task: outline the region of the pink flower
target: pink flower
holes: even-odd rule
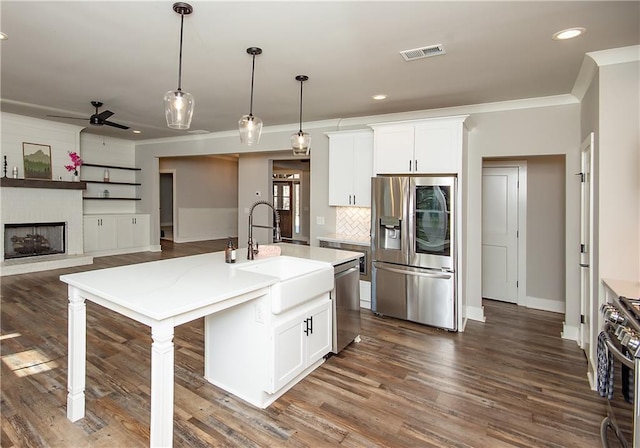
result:
[[[70,172],[72,171],[77,174],[77,168],[83,164],[83,162],[79,155],[75,152],[69,152],[69,155],[71,159],[71,164],[69,165],[64,165],[65,168]]]

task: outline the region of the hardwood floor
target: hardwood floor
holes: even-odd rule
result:
[[[588,387],[585,358],[575,342],[561,340],[562,315],[521,308],[514,305],[484,301],[487,323],[469,322],[465,333],[452,333],[391,318],[381,318],[363,309],[362,341],[335,355],[264,411],[257,409],[203,380],[203,319],[176,328],[174,447],[236,446],[247,447],[560,447],[600,447],[599,426],[607,403]],[[163,252],[96,258],[94,265],[2,278],[1,327],[1,447],[133,447],[149,445],[150,339],[149,328],[88,302],[87,366],[86,417],[73,424],[66,417],[67,343],[67,287],[57,279],[61,274],[187,255],[222,249],[225,241],[177,244],[162,240]]]

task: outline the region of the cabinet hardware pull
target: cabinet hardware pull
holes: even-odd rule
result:
[[[414,166],[416,173],[418,170],[418,162],[416,158]]]
[[[304,322],[305,322],[305,326],[304,333],[308,336],[310,331],[309,326],[309,319],[305,319]]]
[[[310,334],[313,334],[313,316],[312,316],[308,319],[309,321],[309,328]]]
[[[411,172],[412,162],[410,159],[409,164],[409,172]]]
[[[356,197],[354,193],[353,198],[353,205],[356,205]]]

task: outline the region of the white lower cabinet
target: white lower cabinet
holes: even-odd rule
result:
[[[116,216],[100,215],[94,216],[84,216],[84,253],[92,253],[114,249],[117,245],[117,220]]]
[[[273,357],[274,363],[272,380],[267,392],[272,393],[276,392],[308,367],[331,351],[331,335],[330,302],[325,302],[312,309],[306,309],[288,321],[273,328]]]
[[[271,313],[271,297],[269,295],[205,317],[205,378],[213,384],[260,408],[265,408],[325,361],[323,357],[331,351],[331,304],[328,292],[278,315]]]
[[[149,214],[105,214],[103,215],[84,215],[84,232],[83,236],[84,242],[84,253],[96,256],[110,255],[148,250],[149,246]]]
[[[117,220],[118,238],[117,248],[128,248],[146,246],[149,244],[149,215],[133,215],[129,216],[119,216]]]

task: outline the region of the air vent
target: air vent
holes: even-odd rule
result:
[[[411,61],[428,57],[446,54],[446,52],[441,44],[437,44],[439,45],[435,45],[402,51],[400,53],[406,61]]]

